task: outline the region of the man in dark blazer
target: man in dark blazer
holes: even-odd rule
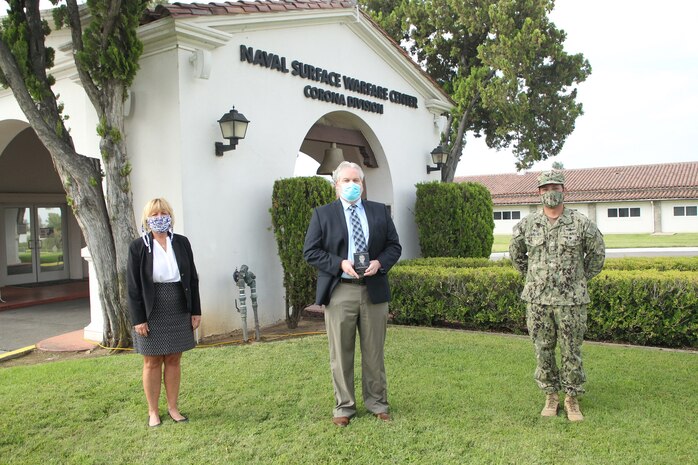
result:
[[[386,376],[384,362],[384,350],[390,294],[387,273],[400,257],[401,249],[398,234],[385,204],[362,200],[364,174],[360,166],[354,163],[342,162],[332,174],[338,199],[314,210],[305,239],[304,257],[308,263],[318,269],[316,304],[327,306],[324,312],[330,352],[330,362],[336,403],[333,414],[333,424],[346,427],[356,412],[354,389],[354,368],[355,336],[358,328],[362,355],[362,390],[365,407],[379,419],[389,422]],[[354,267],[355,257],[368,264],[364,271]]]

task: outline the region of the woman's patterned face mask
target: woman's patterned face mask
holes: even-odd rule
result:
[[[153,232],[162,233],[169,231],[171,227],[171,215],[162,215],[164,216],[150,217],[147,220],[147,222],[149,227]]]

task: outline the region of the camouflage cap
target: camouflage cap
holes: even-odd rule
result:
[[[559,184],[564,185],[565,181],[564,174],[559,171],[548,171],[540,174],[538,178],[538,187],[549,184]]]

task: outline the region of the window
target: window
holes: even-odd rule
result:
[[[675,206],[674,209],[674,216],[698,216],[698,206]]]
[[[641,217],[641,210],[638,206],[633,208],[610,208],[606,211],[608,211],[608,218],[620,218],[637,217]]]
[[[493,212],[494,220],[520,220],[521,218],[521,212],[519,211],[502,211],[500,212]]]

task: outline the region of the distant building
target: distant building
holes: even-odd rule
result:
[[[565,169],[566,186],[565,205],[579,211],[595,221],[604,234],[625,233],[665,233],[698,232],[698,162],[683,162],[662,164],[581,169]],[[455,182],[478,182],[487,187],[491,193],[494,205],[495,234],[510,234],[513,226],[523,217],[541,208],[536,180],[540,172],[527,172],[522,174],[502,174],[456,177]]]

